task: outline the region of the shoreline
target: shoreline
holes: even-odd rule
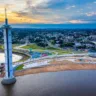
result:
[[[19,71],[15,71],[14,74],[16,77],[27,75],[36,74],[43,73],[52,72],[56,72],[69,71],[75,71],[86,70],[84,71],[89,70],[96,70],[96,64],[75,64],[71,62],[71,64],[52,64],[40,67],[33,68],[25,69]],[[1,77],[0,75],[0,78],[3,78],[4,76],[4,75],[3,73]]]
[[[19,61],[23,58],[22,56],[14,53],[12,53],[12,61],[13,63]],[[0,60],[1,58],[0,63],[5,63],[5,53],[4,52],[0,52]]]
[[[19,71],[15,71],[15,75],[16,77],[21,76],[33,74],[44,73],[49,72],[53,72],[66,71],[75,71],[79,70],[77,71],[82,70],[96,70],[96,65],[94,64],[58,64],[54,65],[55,64],[41,67],[34,68],[26,69]]]

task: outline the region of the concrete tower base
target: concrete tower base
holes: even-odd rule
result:
[[[16,78],[15,77],[13,78],[9,79],[11,78],[7,79],[4,78],[1,83],[4,85],[8,85],[13,84],[16,82]]]

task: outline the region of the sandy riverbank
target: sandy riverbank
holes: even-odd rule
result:
[[[12,61],[15,62],[16,62],[22,59],[22,56],[16,54],[12,54]],[[5,61],[5,54],[4,53],[0,53],[0,63],[4,63]]]
[[[20,71],[15,72],[15,76],[21,76],[25,75],[38,73],[49,72],[54,72],[61,71],[74,70],[96,70],[96,64],[76,64],[73,62],[71,62],[66,60],[64,61],[54,61],[50,63],[52,64],[48,66],[44,66],[40,68],[35,68],[27,69]]]

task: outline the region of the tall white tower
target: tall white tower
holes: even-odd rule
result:
[[[12,84],[16,82],[16,78],[15,80],[12,64],[12,44],[11,31],[11,27],[8,23],[7,15],[6,10],[5,8],[5,25],[2,26],[4,34],[4,40],[5,54],[5,76],[2,81],[2,84]]]

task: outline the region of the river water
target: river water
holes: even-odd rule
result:
[[[0,84],[0,96],[96,96],[96,71],[91,70],[89,71],[68,71],[60,72],[48,73],[44,73],[29,75],[24,76],[20,77],[17,77],[17,81],[14,85],[6,86],[2,86],[4,85]],[[0,80],[1,82],[1,78]]]

